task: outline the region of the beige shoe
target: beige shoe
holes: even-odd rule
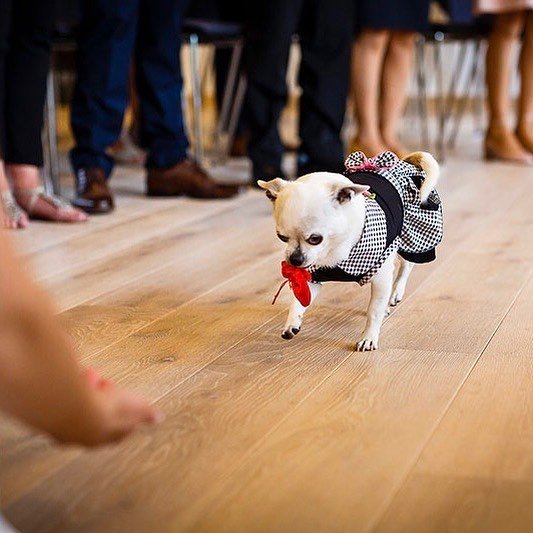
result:
[[[527,136],[523,134],[518,130],[516,130],[515,134],[518,140],[524,148],[532,154],[533,154],[533,138],[531,135]]]
[[[499,131],[495,133],[487,135],[484,142],[484,156],[486,160],[493,161],[498,161],[521,164],[529,166],[533,164],[533,154],[529,153],[522,145],[516,135],[509,131]]]

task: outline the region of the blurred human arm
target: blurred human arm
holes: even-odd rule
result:
[[[160,417],[158,410],[142,398],[123,389],[100,377],[96,371],[81,369],[77,362],[77,355],[56,316],[56,312],[48,296],[26,273],[22,262],[16,255],[8,241],[5,231],[0,230],[0,409],[37,429],[47,433],[59,441],[93,445],[121,439],[141,424],[156,422]]]

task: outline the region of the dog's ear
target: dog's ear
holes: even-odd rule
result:
[[[335,187],[333,191],[333,197],[335,201],[341,204],[348,202],[358,194],[362,194],[363,192],[368,191],[370,187],[366,185],[354,184],[351,186],[347,186]]]
[[[279,178],[274,179],[267,182],[262,180],[258,180],[257,183],[260,187],[266,191],[266,195],[271,201],[275,201],[280,191],[286,186],[288,182],[286,180]]]

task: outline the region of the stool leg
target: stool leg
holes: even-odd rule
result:
[[[453,68],[452,75],[444,108],[447,113],[445,119],[445,125],[452,120],[452,117],[458,107],[457,100],[460,82],[464,70],[465,60],[467,53],[468,44],[464,42],[460,42],[455,68]]]
[[[460,123],[464,114],[467,100],[471,97],[473,89],[475,86],[478,75],[479,65],[479,60],[480,42],[475,42],[473,47],[472,62],[469,79],[467,82],[466,93],[466,97],[462,99],[458,107],[453,128],[448,141],[448,147],[454,148],[459,129]]]
[[[226,149],[225,155],[227,155],[231,141],[233,140],[237,127],[245,96],[247,85],[247,79],[243,72],[241,73],[238,82],[235,97],[228,124],[228,131]]]
[[[416,63],[417,67],[416,75],[417,85],[417,104],[420,123],[421,142],[423,147],[428,150],[430,149],[427,106],[427,86],[425,74],[425,42],[423,38],[420,38],[417,42],[417,46],[416,51],[417,55],[417,59]]]
[[[59,162],[57,140],[56,103],[55,92],[55,78],[53,69],[50,69],[47,79],[44,114],[43,143],[43,150],[44,162],[43,177],[45,190],[49,193],[56,194],[60,194],[59,166]]]
[[[228,153],[230,144],[232,140],[232,135],[230,135],[230,123],[231,119],[230,114],[233,115],[232,99],[234,103],[236,98],[237,85],[240,81],[238,77],[240,61],[242,53],[242,41],[239,40],[234,44],[227,77],[224,89],[224,93],[222,103],[215,133],[216,139],[217,150],[222,158],[225,159]],[[226,132],[226,137],[223,136]]]
[[[440,43],[434,43],[434,62],[436,73],[437,93],[436,97],[437,105],[438,126],[437,145],[437,155],[440,160],[444,162],[445,156],[444,143],[446,116],[446,111],[444,108],[444,89],[443,78]]]
[[[195,34],[191,34],[189,39],[192,80],[193,112],[194,149],[194,157],[198,163],[202,163],[204,158],[203,141],[203,134],[201,120],[201,104],[202,106],[201,97],[199,59],[199,45],[198,36]]]
[[[484,60],[486,49],[486,42],[482,39],[477,50],[477,57],[474,59],[478,65],[476,78],[473,89],[474,94],[473,107],[474,130],[478,135],[484,131],[484,119],[485,121],[484,112],[484,102],[486,99]]]

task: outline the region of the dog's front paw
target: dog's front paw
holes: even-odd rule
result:
[[[377,350],[378,348],[378,339],[376,338],[365,337],[356,344],[356,351],[361,351],[359,352]]]
[[[395,287],[389,301],[389,305],[393,307],[399,304],[402,300],[404,296],[405,290],[400,289]]]
[[[287,326],[283,331],[281,335],[283,339],[289,340],[291,339],[300,332],[300,327],[294,326]]]

